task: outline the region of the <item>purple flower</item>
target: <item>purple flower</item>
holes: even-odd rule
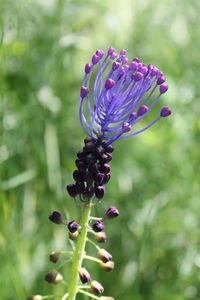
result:
[[[63,224],[63,218],[61,214],[57,211],[55,211],[49,216],[49,220],[54,223],[57,224]]]
[[[112,207],[108,208],[108,209],[105,214],[105,218],[107,219],[111,219],[115,218],[119,216],[119,212],[117,208],[115,207]]]
[[[159,100],[162,94],[167,93],[168,85],[164,83],[166,80],[162,72],[152,65],[145,66],[138,58],[134,58],[128,66],[128,60],[126,56],[126,50],[122,49],[118,57],[113,48],[109,48],[106,56],[102,50],[97,50],[92,57],[92,63],[85,66],[85,75],[82,84],[80,95],[80,123],[87,136],[99,141],[104,142],[109,145],[116,140],[136,135],[146,130],[162,118],[170,115],[165,107],[165,114],[162,109],[160,113],[155,120],[145,127],[134,132],[135,125],[141,121],[151,110]],[[91,86],[90,81],[93,71],[98,65],[98,71],[94,80],[93,86]],[[152,98],[154,92],[156,96]]]
[[[103,222],[99,221],[96,221],[93,225],[92,227],[95,232],[102,232],[100,231],[104,230],[105,227],[104,226]]]
[[[74,220],[70,222],[69,222],[67,226],[69,231],[72,233],[74,233],[78,230],[79,226],[77,222]]]

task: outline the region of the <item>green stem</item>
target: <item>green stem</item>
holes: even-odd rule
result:
[[[99,300],[100,298],[99,297],[92,294],[83,290],[79,289],[78,292],[83,294],[94,299],[95,299]]]
[[[103,263],[102,262],[101,260],[91,256],[86,255],[85,254],[83,258],[89,260],[99,263]]]
[[[87,228],[90,215],[91,208],[91,204],[89,203],[84,206],[80,223],[81,230],[78,238],[72,261],[71,278],[69,283],[69,287],[68,291],[69,295],[67,300],[75,300],[78,290],[79,270],[79,269],[82,264],[82,262],[84,254],[86,241],[87,235]]]

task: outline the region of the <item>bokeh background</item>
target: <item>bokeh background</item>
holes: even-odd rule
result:
[[[148,131],[134,138],[115,142],[116,149],[112,163],[112,179],[107,188],[106,198],[96,211],[100,216],[109,205],[116,205],[121,213],[121,217],[107,223],[106,229],[109,239],[106,248],[112,252],[116,265],[115,271],[107,274],[92,263],[87,264],[94,277],[104,285],[106,295],[111,295],[118,300],[169,300],[200,299],[200,198],[199,172],[200,110],[200,61],[199,57],[200,41],[199,24],[200,2],[195,0],[148,0],[114,0],[34,0],[0,1],[0,118],[0,172],[1,176],[0,193],[0,299],[5,300],[17,299],[22,300],[31,294],[51,294],[54,288],[56,294],[62,294],[67,289],[62,285],[53,287],[43,280],[44,274],[53,267],[47,257],[52,250],[62,250],[69,246],[65,228],[51,224],[47,218],[53,210],[59,210],[68,218],[78,218],[80,212],[65,192],[65,185],[72,182],[72,174],[76,152],[80,150],[85,136],[79,124],[78,115],[79,91],[85,63],[89,62],[94,51],[99,48],[105,50],[111,45],[118,50],[127,48],[129,60],[137,56],[146,64],[152,63],[157,66],[165,73],[170,89],[151,114],[153,120],[162,105],[170,106],[174,113],[170,118],[164,119]],[[68,279],[69,265],[61,271]],[[85,299],[80,294],[77,299]]]

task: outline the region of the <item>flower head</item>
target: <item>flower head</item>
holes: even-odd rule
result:
[[[80,119],[81,125],[86,134],[94,139],[100,140],[101,142],[105,142],[109,145],[115,141],[115,140],[133,136],[146,130],[162,118],[170,115],[170,113],[166,113],[168,108],[162,109],[159,116],[151,123],[139,131],[135,130],[135,125],[139,122],[148,114],[164,93],[168,91],[168,86],[165,82],[165,78],[162,72],[152,65],[145,66],[138,58],[134,58],[128,66],[128,59],[126,56],[126,50],[122,49],[118,57],[113,48],[109,48],[106,56],[102,50],[97,50],[93,56],[91,64],[86,64],[85,69],[85,75],[82,84],[80,95]],[[92,87],[90,81],[92,74],[98,65],[98,70],[94,82]],[[156,97],[152,97],[155,92]]]

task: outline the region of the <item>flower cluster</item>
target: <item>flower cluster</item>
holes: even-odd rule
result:
[[[164,93],[168,90],[168,85],[164,83],[166,80],[162,72],[157,68],[151,64],[147,66],[141,62],[138,58],[134,58],[128,65],[128,59],[126,56],[126,50],[121,50],[119,57],[113,48],[109,48],[106,56],[102,50],[97,50],[92,57],[92,63],[85,66],[85,74],[80,93],[80,108],[79,115],[81,125],[86,134],[92,138],[106,142],[108,145],[119,139],[133,136],[146,130],[162,118],[168,116],[172,113],[168,107],[162,107],[160,114],[155,120],[145,127],[137,131],[129,132],[135,129],[135,125],[139,122],[148,114]],[[90,86],[91,78],[97,64],[98,69],[93,86]],[[153,97],[155,92],[158,90],[157,96]],[[86,110],[84,113],[84,106]]]

